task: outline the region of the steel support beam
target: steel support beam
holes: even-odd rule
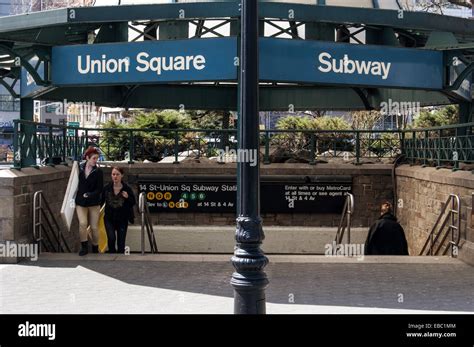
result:
[[[21,167],[36,166],[36,130],[34,126],[30,125],[21,125],[20,138],[19,137],[20,143],[18,147],[22,153],[21,160]],[[33,99],[29,98],[20,98],[20,119],[25,120],[34,121],[34,103]]]

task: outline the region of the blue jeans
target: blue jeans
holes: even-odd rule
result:
[[[108,241],[108,247],[109,253],[125,253],[125,244],[126,236],[128,225],[128,221],[120,222],[109,220],[106,217],[104,220]],[[117,242],[117,248],[115,247]]]

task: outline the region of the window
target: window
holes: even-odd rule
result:
[[[15,100],[11,95],[0,95],[0,111],[19,111],[20,109],[20,104],[19,100]]]

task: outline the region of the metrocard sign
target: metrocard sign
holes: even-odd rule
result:
[[[73,86],[122,84],[161,83],[185,81],[236,81],[238,72],[237,38],[212,38],[206,39],[163,41],[149,41],[133,43],[117,43],[53,47],[52,57],[52,84],[59,86]],[[316,41],[260,38],[259,46],[260,52],[259,70],[261,81],[295,82],[334,85],[352,85],[437,90],[442,89],[444,73],[442,52],[428,50],[361,45]]]

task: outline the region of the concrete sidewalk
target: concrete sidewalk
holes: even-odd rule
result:
[[[0,313],[126,313],[233,313],[233,290],[229,283],[233,269],[229,260],[232,255],[181,255],[173,254],[116,256],[112,255],[91,255],[81,258],[71,254],[43,254],[38,262],[25,262],[14,265],[0,265]],[[269,255],[270,263],[265,269],[271,283],[267,290],[267,312],[288,314],[297,313],[343,314],[354,313],[474,313],[474,268],[455,259],[444,257],[366,257],[362,260],[351,258],[315,256]]]

